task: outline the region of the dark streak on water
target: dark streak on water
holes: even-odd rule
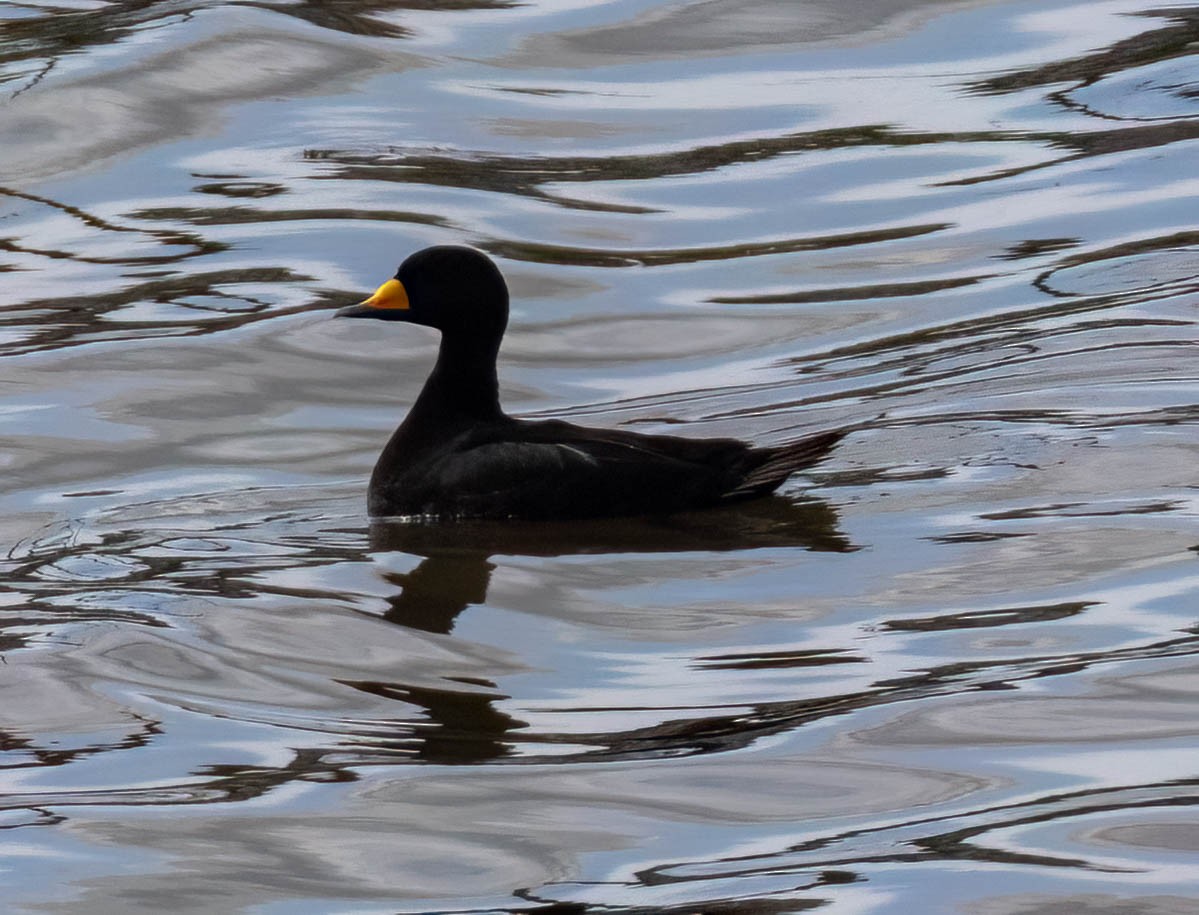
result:
[[[65,2],[0,8],[0,461],[7,482],[0,522],[0,863],[14,912],[950,912],[974,915],[1196,913],[1197,479],[1199,244],[1199,9],[1189,4],[724,0],[675,3],[330,2]],[[832,459],[773,499],[720,512],[581,524],[412,526],[367,521],[363,485],[376,452],[424,380],[434,341],[417,329],[341,327],[327,313],[383,280],[407,251],[436,242],[474,243],[502,261],[516,304],[502,369],[507,403],[521,413],[775,442],[822,427],[854,430]]]

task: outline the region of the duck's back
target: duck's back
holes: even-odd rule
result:
[[[372,515],[553,519],[665,513],[704,507],[772,492],[791,474],[820,460],[842,436],[838,433],[827,433],[775,448],[755,448],[734,439],[693,439],[584,428],[558,421],[524,421],[507,418],[474,426],[412,456],[388,449],[381,458],[370,483],[370,511]]]

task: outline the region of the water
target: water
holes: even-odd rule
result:
[[[6,907],[19,912],[898,912],[1033,915],[1199,912],[1195,701],[1199,692],[1196,307],[1199,302],[1199,6],[1142,2],[788,2],[784,0],[270,3],[62,0],[0,9],[0,350],[3,582],[0,592],[0,861]],[[855,429],[828,462],[762,503],[674,518],[554,525],[372,526],[363,512],[366,475],[428,371],[436,339],[422,328],[329,320],[331,309],[375,288],[412,249],[441,242],[477,244],[498,258],[515,295],[500,377],[513,412],[771,443],[827,427]]]

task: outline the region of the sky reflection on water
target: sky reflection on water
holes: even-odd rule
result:
[[[1196,648],[1196,166],[1199,10],[1186,4],[947,2],[453,2],[112,2],[8,5],[0,14],[0,466],[4,467],[0,601],[0,857],[14,911],[742,912],[1193,913]],[[767,501],[723,512],[578,525],[372,526],[364,512],[365,475],[431,364],[434,336],[329,322],[330,311],[376,286],[411,249],[438,242],[474,243],[499,259],[515,295],[500,377],[514,412],[773,442],[822,428],[854,429],[831,460]]]

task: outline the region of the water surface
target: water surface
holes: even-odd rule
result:
[[[696,1],[237,3],[233,1],[12,3],[0,12],[0,540],[0,827],[6,904],[18,912],[903,912],[1019,915],[1199,912],[1194,872],[1199,619],[1196,308],[1199,303],[1199,7],[1176,3]],[[854,429],[829,461],[765,501],[711,513],[581,524],[417,527],[369,522],[363,492],[375,455],[420,388],[437,342],[422,328],[329,321],[332,309],[375,287],[408,252],[431,243],[473,243],[497,257],[515,297],[500,376],[511,411],[655,431],[779,442],[817,429]]]

